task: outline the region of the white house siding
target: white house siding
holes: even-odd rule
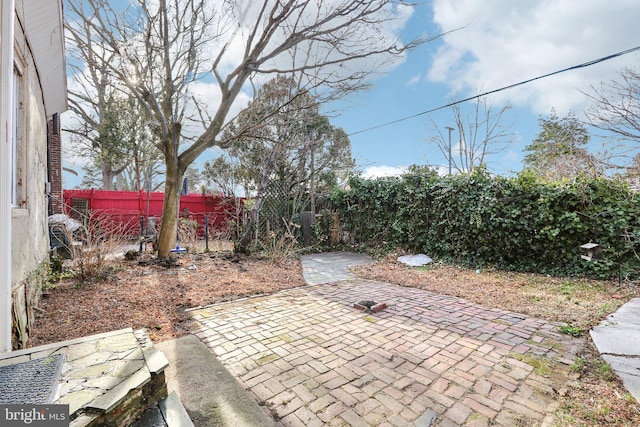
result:
[[[37,305],[48,270],[49,254],[48,228],[47,224],[48,210],[46,192],[47,178],[47,122],[56,111],[47,112],[45,94],[43,84],[67,84],[63,73],[56,83],[51,77],[51,70],[36,68],[43,63],[38,61],[30,47],[38,45],[39,34],[25,33],[25,27],[29,32],[29,23],[24,21],[33,20],[33,16],[23,16],[29,12],[28,4],[34,2],[29,0],[16,0],[15,48],[16,62],[22,66],[24,86],[24,125],[23,129],[24,149],[24,203],[12,209],[12,245],[11,250],[13,318],[13,349],[25,347],[31,325],[34,321],[33,307]],[[48,4],[58,3],[48,0]],[[41,79],[45,74],[47,79]]]
[[[11,256],[11,224],[12,220],[11,209],[12,190],[11,157],[12,149],[6,132],[0,132],[0,247],[5,249],[0,251],[0,352],[10,351],[12,347],[12,329]],[[3,0],[0,4],[0,128],[12,128],[12,115],[8,114],[12,109],[12,97],[5,95],[12,92],[11,85],[12,80],[8,77],[13,73],[12,65],[13,61],[13,39],[14,5],[13,0]]]

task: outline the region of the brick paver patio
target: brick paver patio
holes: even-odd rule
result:
[[[261,405],[265,405],[281,426],[482,426],[487,425],[526,426],[549,424],[549,413],[557,408],[554,387],[561,387],[535,369],[541,361],[552,360],[555,368],[564,371],[571,364],[582,341],[559,333],[557,324],[498,309],[490,309],[459,299],[416,289],[358,279],[351,279],[334,283],[303,287],[270,295],[215,305],[195,310],[191,313],[199,329],[196,333]],[[388,308],[378,313],[367,313],[352,308],[353,303],[364,299],[388,303]]]

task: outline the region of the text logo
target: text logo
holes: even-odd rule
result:
[[[13,405],[0,405],[0,425],[8,427],[19,426],[48,427],[69,427],[69,405]]]

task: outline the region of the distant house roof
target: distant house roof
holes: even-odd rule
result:
[[[639,193],[640,191],[640,178],[636,177],[630,177],[626,179],[630,190],[631,191],[635,193]]]
[[[46,114],[50,116],[56,113],[61,113],[67,110],[67,86],[65,60],[62,2],[58,0],[23,0],[24,6],[24,24],[28,40],[33,52],[42,87]]]

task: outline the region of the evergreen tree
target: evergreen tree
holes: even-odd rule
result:
[[[559,118],[556,112],[552,110],[549,116],[539,118],[540,131],[532,143],[525,148],[524,169],[533,172],[539,177],[550,180],[559,180],[573,177],[583,174],[599,176],[600,172],[595,157],[588,152],[586,146],[590,140],[590,135],[585,125],[577,119],[571,111],[565,118]]]

